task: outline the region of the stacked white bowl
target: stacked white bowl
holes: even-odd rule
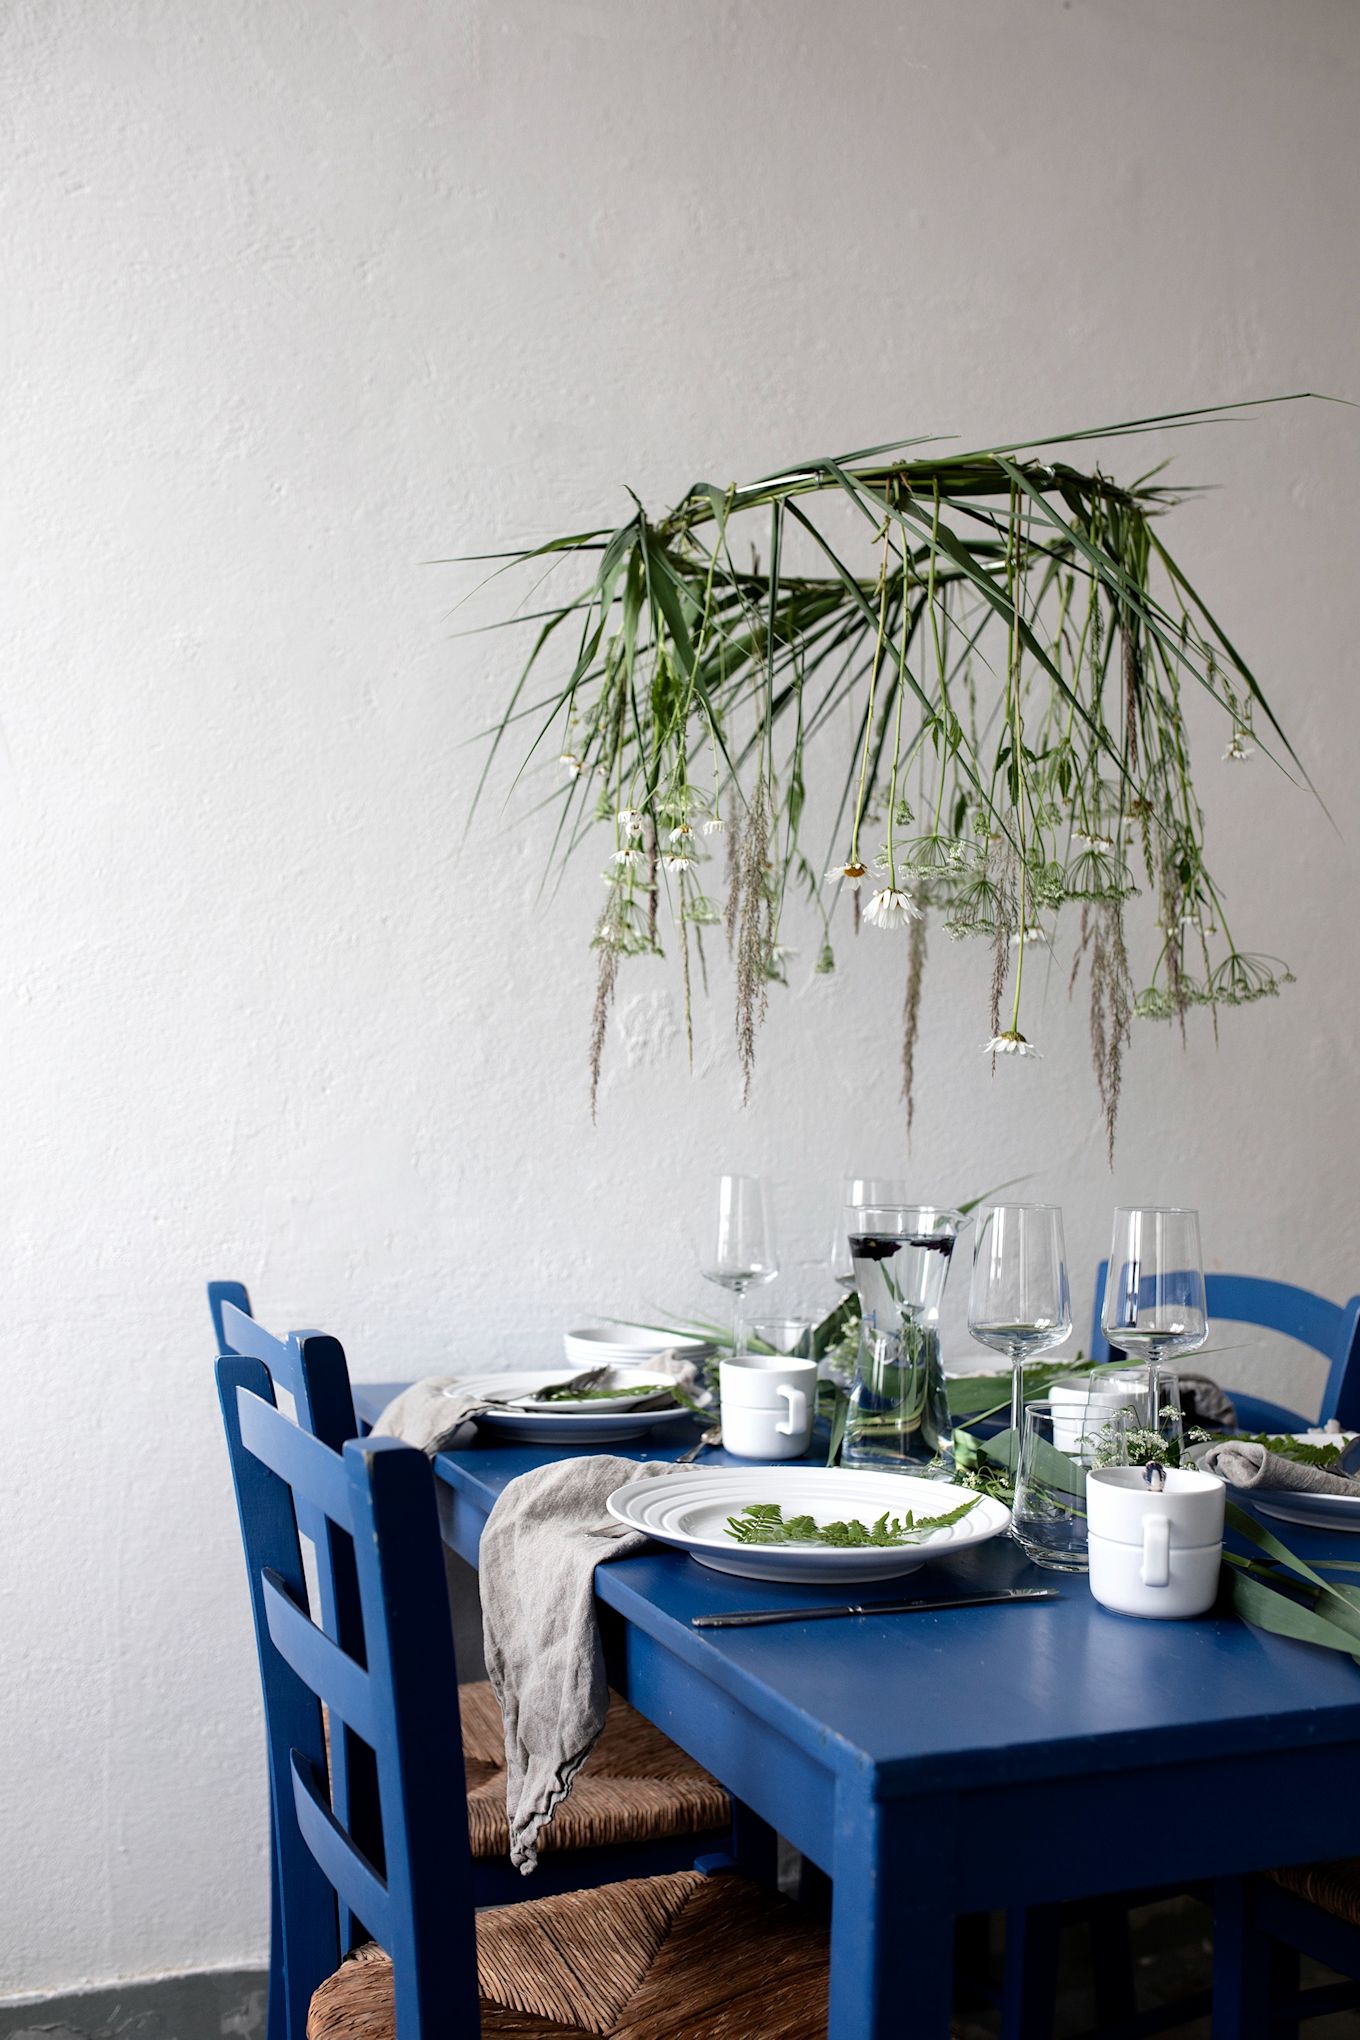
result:
[[[578,1372],[591,1366],[643,1364],[657,1352],[675,1350],[699,1363],[713,1354],[715,1348],[712,1343],[699,1338],[629,1324],[578,1327],[564,1334],[566,1360]]]

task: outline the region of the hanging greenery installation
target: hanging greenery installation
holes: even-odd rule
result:
[[[1238,767],[1259,751],[1306,777],[1249,667],[1167,548],[1160,526],[1184,495],[1154,472],[1123,484],[1057,450],[1186,424],[1217,413],[1194,412],[957,454],[914,440],[801,463],[744,486],[697,483],[659,519],[634,506],[618,528],[583,531],[500,557],[501,569],[576,570],[578,585],[546,608],[532,595],[511,620],[534,632],[526,660],[490,748],[526,737],[525,759],[555,759],[556,859],[588,839],[602,842],[607,892],[591,935],[597,966],[589,1061],[593,1113],[619,970],[632,957],[675,954],[692,1048],[692,1004],[716,940],[734,959],[736,1048],[747,1092],[771,987],[785,981],[783,935],[793,901],[815,919],[819,971],[834,971],[842,924],[901,942],[904,991],[899,1048],[908,1131],[921,1055],[919,1021],[929,928],[983,950],[981,1051],[992,1060],[1038,1054],[1028,1016],[1036,950],[1053,952],[1060,917],[1074,923],[1070,987],[1086,978],[1093,1063],[1111,1157],[1125,1056],[1135,1020],[1176,1023],[1275,994],[1291,977],[1284,963],[1240,944],[1209,866],[1184,710],[1189,689],[1199,690],[1223,717],[1223,761]],[[829,841],[807,842],[813,775],[831,774]]]

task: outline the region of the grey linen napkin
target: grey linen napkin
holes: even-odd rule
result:
[[[545,1464],[509,1483],[498,1498],[483,1529],[478,1559],[486,1666],[504,1718],[511,1861],[526,1875],[537,1867],[537,1836],[565,1798],[603,1729],[609,1697],[593,1594],[595,1564],[635,1552],[646,1540],[607,1515],[608,1495],[629,1480],[656,1478],[674,1471],[668,1463],[638,1462],[603,1455]]]
[[[372,1428],[372,1435],[396,1437],[433,1457],[446,1448],[466,1422],[501,1400],[484,1384],[477,1393],[466,1390],[456,1377],[426,1377],[409,1387],[387,1404]],[[639,1362],[648,1376],[671,1382],[690,1393],[698,1383],[695,1362],[668,1348]],[[665,1393],[633,1407],[661,1407],[670,1399]],[[624,1379],[617,1369],[610,1369],[600,1385],[606,1386]]]
[[[1196,1465],[1240,1489],[1279,1489],[1322,1494],[1340,1494],[1360,1497],[1360,1480],[1285,1458],[1259,1442],[1229,1439],[1191,1447],[1187,1455]]]

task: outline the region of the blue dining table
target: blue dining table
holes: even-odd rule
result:
[[[1360,1852],[1360,1668],[1345,1655],[1275,1637],[1218,1613],[1193,1621],[1142,1621],[1109,1613],[1092,1600],[1085,1575],[1038,1572],[1004,1536],[897,1582],[853,1590],[861,1603],[1043,1583],[1058,1588],[1058,1600],[714,1630],[694,1629],[695,1615],[826,1602],[828,1590],[765,1584],[707,1570],[677,1550],[653,1546],[595,1572],[612,1685],[727,1786],[735,1799],[832,1880],[830,2040],[946,2040],[950,2027],[955,1919],[999,1908],[1018,1920],[1028,1908]],[[485,1438],[436,1458],[441,1526],[447,1546],[475,1566],[482,1527],[508,1481],[567,1452]],[[1277,1525],[1302,1554],[1360,1558],[1360,1541]],[[688,1442],[669,1427],[664,1447],[634,1440],[616,1456],[635,1461],[675,1458]],[[402,1383],[356,1388],[360,1420],[371,1421]],[[1233,2025],[1215,2020],[1215,2040],[1231,2040]],[[1021,2040],[1020,2012],[1012,2005],[1009,2033]]]

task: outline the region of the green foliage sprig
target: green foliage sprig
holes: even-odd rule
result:
[[[976,1496],[947,1513],[932,1517],[916,1517],[910,1509],[900,1519],[885,1512],[870,1526],[856,1519],[819,1525],[811,1515],[801,1514],[784,1519],[779,1503],[750,1504],[737,1516],[728,1518],[727,1531],[737,1542],[748,1545],[807,1544],[839,1548],[892,1547],[916,1543],[933,1531],[957,1522],[978,1504]]]
[[[722,927],[734,962],[737,1048],[747,1090],[771,985],[785,983],[784,915],[793,896],[804,896],[818,926],[818,972],[834,971],[833,908],[887,931],[906,929],[901,1053],[908,1128],[917,1073],[926,915],[989,953],[989,1059],[1038,1053],[1020,1027],[1027,950],[1051,951],[1061,909],[1077,919],[1073,981],[1087,971],[1092,1052],[1111,1151],[1133,1019],[1176,1020],[1273,995],[1291,976],[1285,964],[1239,946],[1208,864],[1184,712],[1185,690],[1200,689],[1223,715],[1230,764],[1261,750],[1298,763],[1254,675],[1163,542],[1157,525],[1181,497],[1153,474],[1123,484],[1050,455],[1059,446],[1185,425],[1233,406],[956,453],[911,440],[794,465],[745,486],[697,483],[657,519],[636,501],[626,521],[497,557],[540,574],[564,563],[583,575],[566,599],[511,617],[534,628],[533,644],[490,748],[524,731],[528,760],[555,745],[562,774],[554,858],[599,829],[607,842],[609,891],[592,936],[599,963],[590,1052],[592,1113],[621,960],[678,951],[690,1045],[694,971],[707,983],[707,941]],[[833,743],[844,745],[831,839],[819,854],[804,840],[812,775]],[[558,675],[540,689],[537,675],[559,647],[570,647]],[[1144,926],[1135,942],[1129,907],[1142,898]]]

